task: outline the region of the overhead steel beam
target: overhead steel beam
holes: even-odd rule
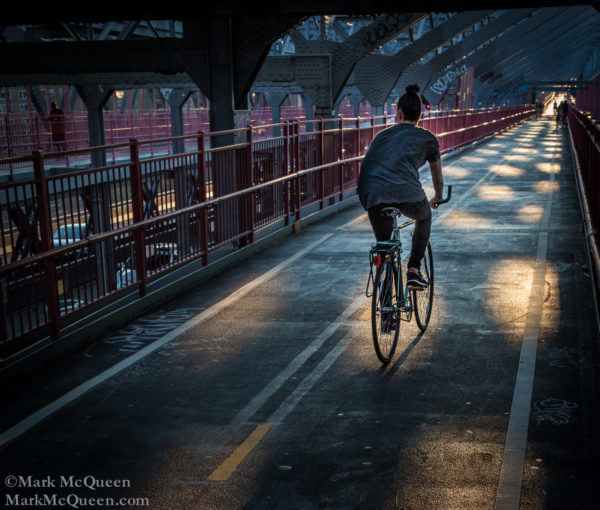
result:
[[[504,75],[499,81],[492,83],[496,88],[511,87],[516,81],[527,83],[527,77],[533,75],[529,81],[536,81],[548,73],[538,72],[543,66],[562,69],[574,59],[577,43],[566,44],[560,41],[558,41],[553,44],[549,45],[547,49],[541,49],[536,53],[525,55],[519,66],[511,70],[510,74]],[[578,77],[581,73],[581,70],[572,70],[568,72],[565,70],[562,77],[556,77],[556,81],[567,81],[574,77]],[[588,33],[593,33],[594,29],[590,28]],[[531,67],[531,62],[537,62]],[[586,33],[582,31],[582,36]]]
[[[62,25],[64,29],[71,38],[75,41],[80,41],[83,39],[79,33],[68,23],[62,23]]]
[[[335,19],[333,23],[332,27],[335,32],[340,38],[343,42],[349,38],[350,34],[348,34],[341,24],[340,20],[339,19]]]
[[[132,21],[127,23],[117,37],[118,40],[124,40],[130,37],[133,32],[137,27],[139,25],[139,21]]]
[[[527,71],[533,67],[537,68],[543,65],[540,57],[547,54],[552,63],[551,67],[560,69],[564,61],[572,58],[577,41],[573,42],[565,43],[562,37],[556,39],[553,32],[540,37],[537,44],[531,47],[524,53],[519,55],[518,61],[513,63],[508,72],[504,68],[499,69],[499,72],[505,71],[501,78],[496,81],[492,82],[485,92],[481,92],[480,97],[484,100],[490,100],[495,91],[499,91],[517,87],[518,82],[520,87],[527,85],[523,71]],[[595,30],[593,25],[587,26],[585,22],[579,24],[579,33],[583,38],[587,33],[594,34]],[[564,82],[569,80],[572,76],[565,76],[558,81]],[[539,81],[541,76],[537,76],[531,81]]]
[[[505,62],[522,53],[525,48],[535,43],[538,38],[552,32],[559,30],[565,24],[565,19],[569,20],[581,14],[583,10],[576,8],[565,8],[563,9],[546,9],[538,11],[530,18],[499,37],[492,48],[493,54],[478,63],[476,69],[476,77],[480,77],[497,69]],[[484,48],[480,55],[485,57],[486,49]]]
[[[399,78],[407,68],[435,50],[447,43],[482,19],[491,14],[492,10],[479,11],[460,13],[452,17],[401,50],[395,56],[372,55],[362,60],[356,65],[355,74],[355,84],[361,92],[369,101],[373,105],[381,106],[386,102]]]
[[[313,41],[297,39],[296,44],[296,54],[288,57],[268,57],[258,75],[255,84],[259,86],[272,82],[279,84],[288,84],[297,83],[316,106],[317,116],[329,117],[337,100],[357,61],[376,50],[427,16],[427,13],[380,15],[370,24],[360,29],[341,43],[321,40]]]
[[[523,75],[525,78],[532,74],[541,74],[546,77],[559,79],[563,78],[567,75],[582,75],[584,66],[587,59],[590,48],[586,46],[582,48],[579,41],[573,41],[571,42],[565,42],[561,45],[555,45],[556,50],[552,52],[548,51],[543,51],[540,56],[546,58],[544,67],[542,59],[534,58],[538,62],[532,66],[527,67]],[[600,41],[600,30],[597,28],[589,28],[587,32],[587,36],[596,36],[595,42]],[[561,69],[565,69],[562,77],[558,73]]]
[[[2,78],[14,75],[62,75],[64,84],[79,83],[77,74],[106,73],[121,73],[150,72],[169,75],[185,71],[190,50],[205,53],[207,49],[200,47],[191,48],[181,39],[167,39],[153,40],[117,41],[81,41],[76,43],[60,41],[34,43],[0,44],[0,84],[5,83]]]
[[[522,44],[520,52],[513,55],[496,68],[504,76],[508,76],[521,68],[525,65],[535,65],[536,61],[530,56],[539,53],[546,53],[552,48],[558,48],[562,45],[573,42],[577,45],[582,35],[595,24],[587,17],[585,13],[581,13],[579,16],[575,16],[567,22],[562,24],[563,29],[560,33],[548,26],[543,27],[532,34],[533,39],[527,44]],[[573,39],[568,32],[577,29],[578,39]]]
[[[444,52],[423,64],[416,64],[412,66],[403,74],[396,87],[401,93],[405,86],[411,83],[417,83],[431,104],[438,104],[451,81],[446,76],[450,70],[449,67],[464,60],[467,55],[482,45],[533,13],[535,9],[520,9],[507,11],[489,22],[473,33],[465,37],[458,43],[448,48]],[[460,66],[466,70],[466,66]]]
[[[544,54],[558,50],[567,43],[570,44],[572,40],[565,41],[566,33],[570,30],[576,28],[579,36],[583,36],[589,30],[594,30],[596,24],[587,17],[585,13],[581,13],[579,16],[575,16],[566,23],[563,23],[564,32],[557,36],[557,32],[549,26],[546,26],[532,34],[535,42],[522,46],[522,51],[509,59],[502,65],[497,68],[498,72],[502,74],[502,82],[506,82],[517,73],[528,67],[536,65],[535,55]],[[561,64],[558,58],[555,61],[555,66],[560,68]],[[577,45],[579,41],[575,40],[572,45]]]
[[[274,16],[291,15],[304,17],[325,14],[378,14],[384,12],[416,12],[421,11],[447,13],[482,9],[482,0],[419,0],[412,0],[401,2],[394,0],[365,1],[361,0],[289,0],[281,2],[252,2],[236,0],[209,2],[166,2],[149,3],[145,0],[132,0],[125,2],[121,0],[103,0],[102,9],[90,9],[88,4],[80,2],[69,5],[68,9],[57,9],[54,3],[38,3],[33,10],[28,2],[6,2],[2,10],[3,24],[43,24],[67,21],[91,22],[90,23],[113,21],[117,12],[121,20],[152,20],[171,19],[178,20],[216,16]],[[546,7],[597,4],[597,0],[488,0],[484,5],[491,9],[501,9]]]
[[[106,40],[111,31],[115,29],[117,24],[114,22],[107,22],[103,27],[100,33],[96,38],[95,36],[95,40]]]

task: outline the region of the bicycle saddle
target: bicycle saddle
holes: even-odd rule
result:
[[[400,211],[397,208],[393,207],[386,207],[381,209],[381,215],[385,216],[396,217],[401,215]]]

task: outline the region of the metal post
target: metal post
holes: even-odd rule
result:
[[[143,209],[142,182],[141,167],[139,157],[139,144],[137,139],[130,138],[131,183],[133,218],[136,225],[144,219]],[[136,265],[136,275],[139,282],[139,293],[140,297],[146,296],[147,290],[147,271],[145,241],[144,230],[140,228],[136,228],[134,232],[134,241]]]
[[[296,173],[298,173],[300,169],[300,147],[299,124],[297,120],[293,120],[293,127],[295,139],[294,150],[295,148],[295,163],[294,165]],[[300,179],[299,175],[295,180],[296,185],[295,194],[296,213],[295,216],[295,228],[298,229],[300,224],[299,223],[301,216],[301,202]]]
[[[254,226],[255,218],[254,214],[255,208],[255,196],[254,192],[246,193],[249,228],[250,232],[248,238],[248,242],[250,243],[254,242]],[[247,160],[249,183],[249,187],[254,186],[253,157],[253,148],[252,129],[249,125],[247,129],[247,142],[248,146],[247,151]]]
[[[283,125],[284,158],[284,164],[285,174],[289,175],[291,169],[290,152],[289,135],[289,131],[288,120]],[[286,181],[283,186],[284,193],[285,215],[284,224],[288,227],[290,220],[290,182]]]
[[[206,179],[205,152],[205,141],[203,132],[199,130],[197,139],[198,143],[198,150],[199,154],[198,159],[198,173],[199,171],[198,183],[200,194],[199,199],[201,204],[207,200]],[[201,237],[202,262],[203,266],[208,265],[208,250],[209,242],[208,238],[209,234],[207,209],[204,206],[199,212],[200,219]]]
[[[344,118],[340,117],[339,122],[340,123],[339,128],[339,160],[342,161],[344,160],[344,154],[345,150],[344,147],[343,124],[343,119]],[[339,200],[342,201],[343,199],[343,194],[344,172],[344,164],[340,162],[339,171]]]
[[[43,154],[41,150],[33,151],[34,175],[36,183],[37,205],[42,248],[43,253],[52,249],[52,230],[50,216],[50,209],[47,185],[45,175]],[[48,310],[48,315],[51,337],[55,339],[59,339],[59,325],[58,323],[60,314],[58,302],[58,290],[56,274],[56,259],[49,257],[43,258],[44,278]]]
[[[375,124],[375,120],[372,114],[371,116],[371,141],[372,141],[375,135],[375,130],[374,126]]]
[[[357,117],[356,122],[356,133],[357,131],[356,139],[357,137],[356,144],[356,152],[353,156],[358,156],[362,154],[362,150],[360,144],[361,139],[360,132],[360,117]],[[356,161],[355,166],[355,185],[358,186],[359,173],[359,169],[360,163]]]
[[[324,156],[324,121],[322,116],[319,121],[319,139],[320,141],[319,145],[318,164],[323,166],[325,157]],[[324,208],[325,190],[325,170],[321,169],[319,172],[320,180],[320,202],[319,206],[321,210]]]

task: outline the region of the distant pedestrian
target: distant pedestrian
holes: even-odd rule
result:
[[[544,108],[544,104],[542,100],[540,99],[539,98],[536,102],[536,118],[538,119],[542,116]]]
[[[558,129],[560,123],[563,127],[567,125],[568,110],[569,108],[567,100],[563,100],[559,105],[557,110],[556,121],[556,126]]]
[[[48,116],[51,130],[53,148],[57,148],[59,150],[66,150],[66,137],[65,114],[63,110],[57,106],[56,102],[51,102],[51,110]]]

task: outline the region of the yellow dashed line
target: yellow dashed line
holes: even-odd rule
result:
[[[273,424],[259,424],[245,441],[208,477],[208,480],[215,481],[223,481],[228,480],[241,463],[251,452],[258,444],[266,434],[272,427]]]

